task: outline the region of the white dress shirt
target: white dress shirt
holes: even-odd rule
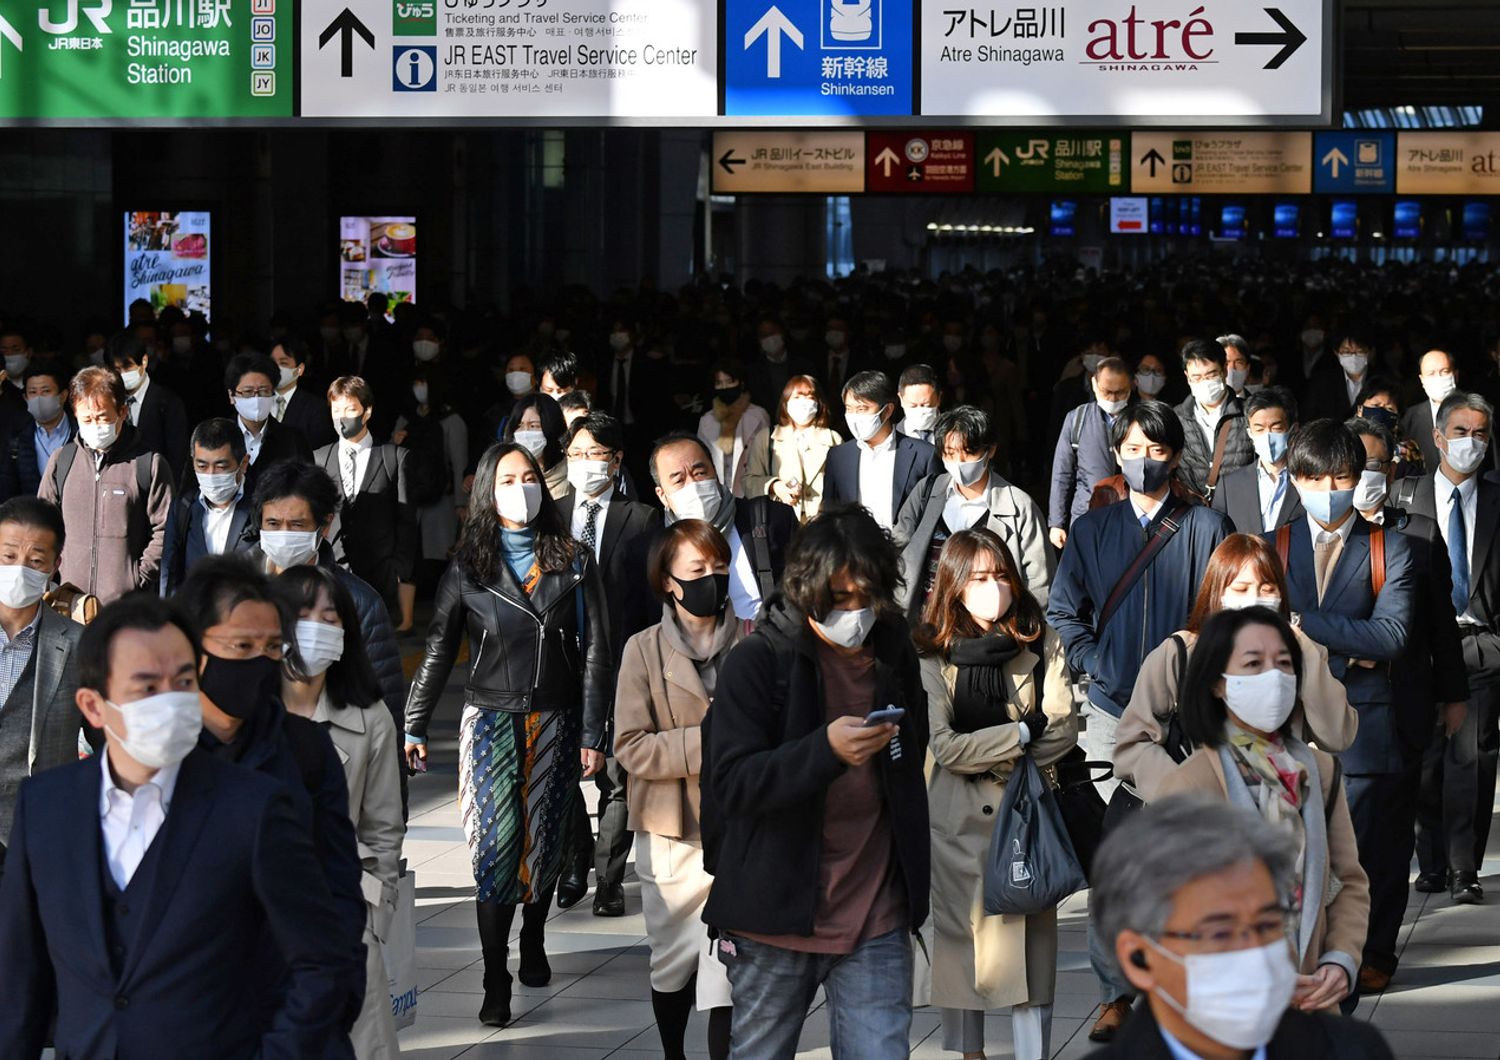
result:
[[[122,891],[126,888],[164,822],[169,810],[181,763],[161,768],[131,795],[116,785],[109,762],[109,755],[106,751],[97,755],[101,762],[102,782],[99,808],[107,865],[116,884]]]
[[[150,376],[143,373],[144,379],[139,389],[127,397],[127,405],[128,413],[132,426],[138,426],[142,404],[151,384]]]
[[[859,500],[882,528],[891,529],[894,522],[894,480],[897,433],[892,429],[886,439],[873,447],[866,443],[859,443]]]
[[[1257,480],[1260,510],[1262,522],[1262,530],[1268,532],[1274,528],[1288,493],[1293,489],[1287,469],[1283,467],[1276,476],[1270,475],[1262,461],[1256,460]]]
[[[600,554],[609,505],[615,491],[612,483],[597,497],[589,498],[575,491],[571,528],[571,536],[582,543],[587,520],[586,505],[591,503],[599,506],[599,511],[596,517],[594,554],[596,560],[600,559]]]
[[[1477,491],[1478,475],[1474,474],[1457,487],[1463,508],[1466,545],[1469,563],[1471,587],[1473,583],[1473,555],[1477,513]],[[1440,470],[1434,477],[1435,504],[1437,521],[1446,545],[1448,540],[1454,485]],[[1456,617],[1461,624],[1483,624],[1470,607]]]
[[[943,520],[951,534],[962,530],[972,528],[986,518],[989,514],[987,490],[981,491],[978,497],[971,500],[966,498],[960,493],[956,484],[950,480],[943,511]]]
[[[1340,538],[1342,544],[1346,545],[1353,528],[1360,518],[1357,512],[1351,512],[1350,516],[1336,529],[1332,531],[1327,530],[1310,515],[1306,515],[1306,520],[1311,536],[1311,540],[1316,544],[1322,535],[1332,533]]]
[[[1363,385],[1368,374],[1357,379],[1353,379],[1345,373],[1344,380],[1349,403],[1353,405],[1359,392]]]
[[[236,416],[236,422],[244,438],[247,453],[250,463],[254,464],[258,458],[265,429],[265,424],[262,424],[260,433],[256,433],[250,430],[242,417]]]
[[[1226,389],[1226,395],[1217,407],[1211,410],[1204,407],[1200,402],[1194,401],[1194,418],[1204,437],[1211,451],[1215,444],[1218,426],[1223,416],[1228,394]]]
[[[338,444],[338,472],[340,477],[341,489],[344,494],[351,497],[357,495],[364,480],[373,447],[373,437],[367,429],[364,435],[360,440],[351,443],[341,438]],[[349,455],[352,450],[355,458],[355,468],[352,485],[352,489],[346,488],[347,481]]]
[[[731,559],[729,571],[729,598],[736,617],[753,622],[757,617],[763,601],[757,580],[753,560],[739,535],[735,526],[731,523],[725,536],[731,550]]]
[[[1180,1042],[1165,1029],[1158,1026],[1159,1031],[1173,1060],[1204,1060],[1201,1056],[1189,1049]],[[1266,1060],[1267,1056],[1266,1046],[1259,1046],[1248,1060]]]
[[[239,502],[243,495],[243,485],[234,498],[222,508],[217,508],[209,504],[206,498],[200,494],[198,500],[204,511],[204,537],[211,555],[221,555],[225,553],[234,513]]]

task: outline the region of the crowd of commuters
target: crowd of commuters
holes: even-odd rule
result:
[[[623,917],[631,852],[650,944],[650,992],[664,1054],[685,1056],[690,1012],[706,1011],[710,1056],[789,1058],[821,988],[836,1058],[906,1056],[914,1004],[941,1010],[944,1049],[982,1058],[986,1012],[1007,1012],[1019,1060],[1049,1056],[1058,943],[1055,905],[1015,917],[985,912],[991,845],[1022,765],[1062,791],[1068,763],[1091,762],[1108,832],[1090,867],[1089,955],[1102,995],[1090,1036],[1114,1056],[1387,1056],[1383,1042],[1337,1015],[1391,983],[1413,854],[1419,889],[1475,904],[1496,782],[1500,664],[1500,480],[1490,443],[1500,338],[1493,278],[1472,270],[1319,268],[1235,273],[1172,261],[1127,277],[1048,269],[922,279],[862,272],[838,283],[621,293],[605,303],[575,289],[544,305],[519,292],[511,316],[340,304],[273,321],[264,339],[140,302],[122,332],[97,327],[74,359],[49,328],[0,324],[0,687],[0,944],[12,989],[0,1011],[0,1055],[395,1056],[387,951],[400,898],[408,775],[425,770],[440,695],[459,685],[458,801],[474,872],[485,1025],[510,1023],[512,983],[548,984],[547,912],[592,898],[594,916]],[[400,642],[421,659],[407,687]]]

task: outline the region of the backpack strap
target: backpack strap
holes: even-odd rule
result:
[[[769,547],[768,532],[770,499],[757,497],[751,507],[753,519],[751,535],[751,549],[757,583],[763,603],[769,599],[776,588]]]
[[[1210,467],[1206,482],[1205,499],[1211,499],[1215,491],[1220,476],[1229,434],[1233,419],[1238,417],[1225,416],[1220,421],[1217,428],[1215,444]]]
[[[1408,511],[1415,499],[1418,487],[1422,480],[1420,476],[1413,476],[1409,475],[1397,480],[1390,499],[1393,506]]]
[[[1289,558],[1291,535],[1291,524],[1286,524],[1277,529],[1275,540],[1275,549],[1282,566],[1284,575],[1289,573]]]
[[[1180,691],[1182,687],[1188,660],[1187,646],[1184,640],[1179,634],[1174,634],[1169,638],[1175,646],[1175,671],[1180,699]]]
[[[1342,788],[1342,778],[1343,772],[1341,762],[1337,756],[1333,756],[1334,767],[1331,787],[1329,796],[1325,801],[1324,807],[1325,829],[1331,825],[1331,819]]]
[[[1076,455],[1079,448],[1084,425],[1084,417],[1087,411],[1087,405],[1075,408],[1073,422],[1071,430],[1071,447]]]
[[[141,499],[146,499],[149,495],[152,478],[152,461],[153,453],[147,451],[133,460],[138,493]]]
[[[66,445],[59,451],[57,460],[52,469],[52,480],[58,506],[61,507],[63,502],[63,488],[78,453],[78,446],[75,441]]]
[[[1372,594],[1377,598],[1380,594],[1386,581],[1386,544],[1384,527],[1374,527],[1370,535]]]

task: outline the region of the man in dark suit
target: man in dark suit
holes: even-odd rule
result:
[[[770,317],[763,317],[757,327],[757,352],[746,360],[745,383],[752,402],[772,411],[777,408],[785,385],[789,378],[796,375],[812,375],[817,371],[816,367],[805,359],[789,352],[785,330],[779,321]]]
[[[279,372],[272,412],[274,418],[284,426],[297,430],[314,450],[319,449],[337,440],[325,394],[315,381],[306,378],[309,354],[306,344],[291,336],[285,336],[273,346],[270,355]]]
[[[233,421],[223,418],[205,420],[194,430],[191,441],[191,464],[197,489],[175,498],[164,545],[162,596],[169,596],[180,586],[193,565],[206,556],[249,551],[255,547],[254,500],[244,489],[248,463],[242,434]]]
[[[1227,473],[1221,480],[1212,500],[1212,508],[1229,516],[1238,532],[1258,534],[1292,524],[1305,516],[1298,493],[1292,486],[1286,463],[1288,439],[1297,422],[1297,402],[1288,389],[1274,386],[1251,395],[1244,405],[1249,436],[1256,455],[1255,462]]]
[[[614,484],[624,456],[624,431],[618,421],[605,413],[593,413],[575,422],[565,441],[569,479],[575,491],[558,502],[559,513],[572,536],[594,552],[603,580],[609,624],[612,659],[617,670],[624,646],[625,600],[630,585],[625,557],[634,541],[651,539],[663,525],[659,509],[620,497]],[[574,857],[566,864],[557,889],[558,906],[565,909],[577,904],[587,890],[587,869],[592,859],[598,880],[593,913],[600,916],[624,916],[623,877],[632,836],[627,828],[626,775],[612,754],[594,778],[599,793],[597,842],[592,841],[593,832],[582,799],[575,800]]]
[[[281,375],[274,362],[263,354],[243,353],[232,358],[225,372],[225,383],[244,441],[249,461],[246,477],[246,491],[253,495],[260,468],[284,459],[294,459],[305,463],[311,461],[313,453],[306,440],[299,432],[276,421],[273,415],[276,383]],[[184,490],[196,484],[184,480]]]
[[[128,414],[144,448],[162,456],[170,468],[174,487],[180,480],[187,461],[188,429],[185,407],[179,396],[151,377],[152,350],[133,331],[117,335],[108,348],[106,361],[121,377],[126,389]]]
[[[644,349],[638,343],[639,327],[623,319],[613,321],[609,335],[610,358],[598,368],[598,397],[591,407],[611,415],[624,426],[626,447],[625,465],[636,483],[644,483],[647,477],[646,458],[654,439],[660,435],[671,403],[667,377],[668,363],[660,351]],[[681,389],[692,389],[690,383]]]
[[[0,847],[7,842],[18,789],[26,776],[77,760],[81,718],[74,706],[76,649],[82,627],[41,602],[51,576],[56,573],[65,539],[65,526],[57,507],[33,497],[16,497],[0,505],[0,577],[7,591],[0,593],[0,628],[4,633],[4,647],[0,651]]]
[[[1363,1022],[1317,1012],[1316,998],[1301,993],[1287,940],[1285,896],[1297,887],[1297,845],[1250,810],[1203,796],[1177,795],[1153,803],[1112,831],[1095,857],[1091,900],[1116,967],[1145,998],[1110,1045],[1089,1055],[1091,1060],[1181,1060],[1185,1057],[1251,1056],[1266,1060],[1391,1060],[1393,1054],[1375,1030]],[[1194,993],[1201,988],[1236,991],[1236,1019],[1220,1022],[1217,1009],[1197,1004]],[[1259,957],[1246,951],[1265,949]]]
[[[824,351],[819,371],[814,373],[823,387],[825,395],[841,393],[845,382],[864,369],[865,359],[860,352],[851,348],[849,324],[843,316],[835,315],[827,318],[824,336]],[[777,405],[765,406],[774,415]]]
[[[379,591],[394,615],[400,613],[399,585],[413,584],[417,537],[416,510],[407,500],[406,449],[388,444],[376,445],[369,426],[375,405],[375,393],[364,380],[354,375],[337,378],[328,391],[331,413],[341,440],[318,450],[313,460],[341,487],[343,501],[329,538],[340,562]]]
[[[1374,346],[1370,340],[1357,334],[1350,334],[1340,339],[1335,351],[1336,369],[1317,372],[1309,382],[1301,404],[1304,417],[1309,421],[1320,418],[1330,418],[1342,421],[1358,412],[1355,403],[1360,391],[1371,378],[1370,366],[1373,358]]]
[[[1409,542],[1418,597],[1406,651],[1392,671],[1395,711],[1391,741],[1400,751],[1399,769],[1392,768],[1390,781],[1379,789],[1388,797],[1382,806],[1367,800],[1355,809],[1385,818],[1389,841],[1360,854],[1371,886],[1371,909],[1360,974],[1360,991],[1369,994],[1384,992],[1398,966],[1397,940],[1408,899],[1408,870],[1414,849],[1421,770],[1425,752],[1434,739],[1439,710],[1455,730],[1465,714],[1469,691],[1452,593],[1451,565],[1444,540],[1433,518],[1385,506],[1396,473],[1396,436],[1387,426],[1358,416],[1345,425],[1361,439],[1367,460],[1355,498],[1355,508],[1368,523],[1401,533]],[[1390,862],[1382,865],[1377,859],[1383,852]]]
[[[1433,349],[1424,354],[1419,363],[1419,380],[1424,392],[1424,400],[1412,404],[1401,417],[1400,426],[1403,436],[1415,442],[1422,454],[1426,472],[1435,471],[1440,464],[1441,455],[1434,438],[1437,410],[1443,400],[1457,388],[1457,366],[1452,356],[1443,350]]]
[[[852,439],[830,449],[825,466],[823,503],[861,503],[884,529],[893,529],[902,506],[918,482],[943,470],[934,446],[896,431],[893,424],[897,393],[888,376],[878,371],[864,371],[851,378],[841,394],[847,422]]]
[[[25,376],[24,390],[28,414],[17,421],[0,442],[0,501],[17,496],[35,496],[40,486],[42,474],[53,452],[72,442],[78,427],[66,406],[69,372],[60,361],[32,361]]]
[[[1418,823],[1418,891],[1434,893],[1447,887],[1454,902],[1465,904],[1483,901],[1478,875],[1488,841],[1495,789],[1497,756],[1500,752],[1500,707],[1495,692],[1500,679],[1500,556],[1492,555],[1500,520],[1500,482],[1484,475],[1494,410],[1481,395],[1456,391],[1440,404],[1436,432],[1441,461],[1433,471],[1397,494],[1410,512],[1435,520],[1447,548],[1451,570],[1452,598],[1458,622],[1469,689],[1467,711],[1455,702],[1446,705],[1442,731],[1424,756]]]
[[[7,955],[6,1004],[0,1008],[0,1055],[21,1060],[39,1058],[51,1032],[59,1056],[212,1056],[230,1058],[337,1055],[349,1048],[340,1023],[351,987],[351,964],[343,927],[306,830],[280,782],[195,750],[202,718],[198,695],[199,649],[186,621],[165,601],[137,593],[106,608],[83,634],[78,647],[78,710],[106,735],[104,753],[41,773],[22,785],[0,895],[0,951]],[[286,975],[271,983],[246,974],[246,957],[270,948],[278,954]]]

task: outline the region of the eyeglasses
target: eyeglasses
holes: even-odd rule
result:
[[[279,636],[262,640],[255,638],[216,633],[205,633],[202,639],[206,642],[211,641],[220,646],[219,657],[235,660],[247,660],[264,656],[278,661],[282,659],[287,649],[287,645]]]
[[[568,460],[591,461],[609,461],[615,455],[613,450],[598,447],[583,451],[570,450],[565,454]]]
[[[246,398],[269,397],[274,396],[274,390],[271,386],[262,388],[248,389],[238,389],[233,392],[237,397]]]
[[[1215,925],[1202,931],[1180,931],[1162,930],[1160,938],[1194,943],[1202,952],[1215,953],[1227,952],[1239,948],[1242,942],[1249,942],[1256,946],[1264,946],[1287,936],[1291,913],[1290,909],[1282,909],[1272,913],[1263,914],[1250,926]]]

